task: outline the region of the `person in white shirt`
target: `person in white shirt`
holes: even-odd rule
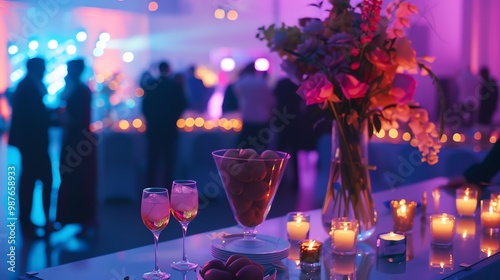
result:
[[[260,72],[256,70],[253,63],[246,66],[240,73],[239,79],[235,82],[234,89],[237,97],[242,119],[243,127],[238,139],[237,148],[251,148],[260,151],[267,149],[274,139],[274,132],[271,127],[270,122],[272,115],[272,111],[276,101],[271,88],[267,83],[265,76],[266,72]]]

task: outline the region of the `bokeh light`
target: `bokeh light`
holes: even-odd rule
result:
[[[123,61],[127,63],[132,62],[134,59],[134,54],[131,52],[125,52],[122,57]]]
[[[159,6],[158,7],[158,3],[156,1],[153,1],[149,2],[148,6],[148,10],[152,12],[157,11]]]
[[[103,41],[106,42],[110,40],[110,38],[111,38],[109,33],[107,32],[102,32],[99,36],[99,41]]]
[[[86,40],[87,38],[87,33],[83,31],[81,31],[76,34],[76,39],[78,42],[82,42]]]
[[[214,12],[214,17],[217,19],[223,19],[225,16],[225,12],[224,10],[219,8],[220,9],[216,9]]]
[[[66,48],[66,52],[71,55],[71,54],[75,54],[77,50],[76,46],[74,45],[68,45]]]
[[[58,46],[58,42],[55,40],[50,40],[47,45],[49,49],[56,49]]]
[[[226,72],[233,71],[235,68],[235,64],[236,66],[234,59],[227,57],[228,58],[223,58],[220,63],[220,69]]]
[[[36,50],[39,46],[39,45],[38,41],[34,40],[33,40],[29,42],[28,46],[30,50]]]
[[[18,48],[16,45],[12,45],[8,47],[8,53],[11,55],[13,55],[17,53],[19,49]]]
[[[238,17],[238,13],[234,10],[229,10],[227,13],[227,17],[228,19],[233,21],[237,19]]]
[[[265,58],[258,58],[257,60],[256,58],[254,65],[256,70],[259,71],[268,71],[269,69],[270,64],[268,60]]]

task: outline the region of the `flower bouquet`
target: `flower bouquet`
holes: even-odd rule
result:
[[[365,139],[381,129],[398,128],[400,122],[407,123],[418,143],[418,148],[422,154],[422,161],[432,164],[436,164],[441,145],[436,127],[429,119],[427,111],[414,100],[416,81],[411,74],[428,75],[438,87],[437,80],[427,64],[433,62],[431,57],[418,57],[406,35],[406,30],[410,25],[410,17],[419,11],[415,5],[403,0],[397,0],[387,6],[382,15],[382,0],[365,0],[356,6],[352,6],[349,0],[329,0],[331,7],[325,11],[325,18],[300,18],[297,26],[273,25],[259,28],[257,38],[266,42],[271,51],[275,52],[281,57],[281,67],[292,81],[299,85],[297,93],[304,99],[307,105],[315,104],[324,109],[333,121],[332,136],[332,164],[323,213],[324,222],[327,229],[332,217],[354,217],[360,221],[360,240],[366,239],[373,231],[376,221],[376,214],[373,203],[366,159]],[[323,10],[323,1],[311,5]]]

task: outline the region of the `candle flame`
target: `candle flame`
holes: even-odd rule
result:
[[[348,230],[348,226],[345,226],[344,229],[344,231],[347,231]]]
[[[444,262],[440,262],[440,266],[443,270],[444,266]]]
[[[314,239],[313,241],[309,243],[308,250],[312,250],[314,245],[316,241]]]
[[[402,205],[401,207],[401,211],[403,214],[406,213],[406,205]]]
[[[490,205],[489,210],[490,215],[493,214],[493,207],[491,206]]]
[[[406,204],[406,200],[405,199],[401,199],[399,203],[401,204],[399,205],[403,205]]]
[[[302,217],[300,216],[298,216],[296,220],[297,225],[298,224],[302,222]]]
[[[465,239],[466,239],[467,235],[467,230],[464,230],[463,235],[462,233],[462,238]]]
[[[468,197],[469,195],[469,190],[471,189],[467,188],[466,188],[465,192],[465,196]]]
[[[467,201],[469,197],[468,196],[464,196],[463,200],[466,201]]]

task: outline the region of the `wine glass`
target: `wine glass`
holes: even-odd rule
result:
[[[196,181],[190,180],[174,180],[173,183],[171,193],[171,211],[173,216],[181,224],[183,236],[183,255],[182,260],[171,263],[172,268],[183,271],[191,270],[196,268],[199,264],[192,263],[187,260],[185,245],[186,234],[189,222],[196,217],[198,210],[198,193],[196,185]]]
[[[170,205],[168,191],[166,188],[147,188],[143,190],[141,205],[141,217],[144,224],[154,235],[155,253],[155,265],[154,270],[143,274],[142,279],[169,279],[171,275],[160,270],[158,266],[158,241],[161,231],[166,227],[169,222],[170,216]]]

